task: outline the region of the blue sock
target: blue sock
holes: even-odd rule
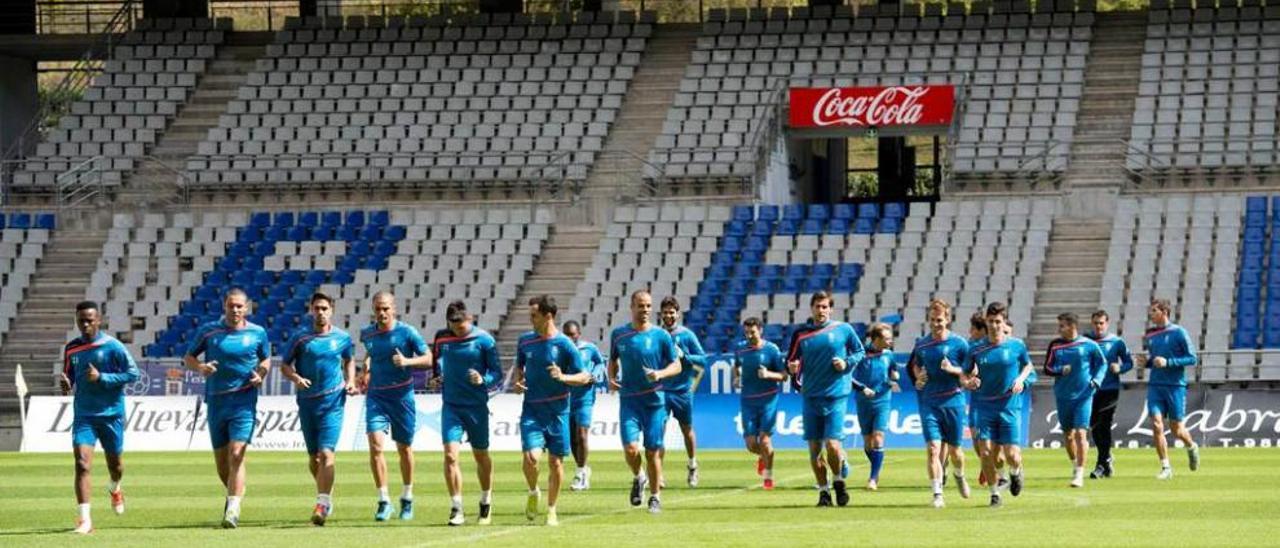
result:
[[[883,449],[876,448],[878,449],[863,449],[870,463],[870,479],[874,479],[878,481],[878,477],[883,463],[884,457]]]

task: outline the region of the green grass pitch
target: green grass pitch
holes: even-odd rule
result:
[[[0,454],[0,546],[206,546],[222,542],[256,546],[426,546],[444,544],[646,546],[688,545],[741,546],[959,545],[1236,546],[1280,545],[1280,480],[1275,449],[1204,449],[1201,471],[1189,472],[1183,450],[1172,451],[1176,477],[1168,483],[1154,480],[1158,467],[1153,450],[1120,450],[1117,454],[1118,478],[1088,482],[1083,490],[1067,487],[1071,468],[1062,450],[1027,450],[1027,488],[1019,498],[1006,495],[1003,509],[987,509],[987,491],[976,487],[976,468],[969,471],[975,495],[966,501],[948,484],[946,509],[932,510],[921,450],[889,450],[879,493],[861,490],[867,467],[861,451],[851,451],[853,498],[850,507],[818,509],[804,452],[780,452],[776,469],[778,490],[760,491],[752,457],[745,452],[709,451],[701,453],[702,483],[696,490],[685,487],[683,455],[672,455],[663,515],[655,516],[627,506],[629,479],[619,451],[595,452],[593,487],[586,493],[563,492],[559,505],[561,528],[527,525],[523,513],[525,488],[517,453],[497,453],[494,525],[475,526],[477,495],[470,455],[463,456],[468,525],[455,528],[444,526],[448,511],[439,452],[418,454],[415,521],[378,523],[371,520],[376,498],[364,454],[340,453],[333,515],[327,527],[317,528],[307,523],[315,492],[302,454],[250,452],[247,490],[239,531],[217,529],[223,501],[210,453],[126,454],[127,513],[119,518],[111,513],[105,491],[107,475],[101,453],[95,458],[93,514],[97,531],[88,539],[69,534],[75,514],[71,454]],[[390,460],[393,499],[399,490],[394,453]]]

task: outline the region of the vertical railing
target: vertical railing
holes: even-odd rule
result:
[[[92,34],[101,34],[99,40],[88,48],[52,89],[47,91],[35,115],[0,157],[0,186],[6,187],[12,184],[18,160],[25,157],[42,138],[47,129],[45,125],[47,121],[69,108],[70,102],[59,99],[66,97],[79,97],[92,82],[93,77],[98,73],[97,63],[101,59],[110,59],[118,35],[132,30],[135,14],[138,4],[135,0],[125,0],[104,27]]]

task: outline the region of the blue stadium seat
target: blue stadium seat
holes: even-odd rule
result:
[[[11,213],[8,224],[8,228],[17,229],[27,229],[31,228],[31,215],[28,213]]]
[[[825,226],[823,220],[810,218],[805,220],[801,228],[801,233],[807,235],[822,235],[825,231]]]
[[[858,234],[874,234],[876,230],[876,220],[871,218],[859,218],[855,221],[853,233]]]
[[[738,220],[736,219],[726,224],[725,233],[727,237],[745,236],[750,228],[750,220]]]
[[[833,218],[828,223],[826,231],[827,234],[838,235],[846,234],[850,232],[851,225],[847,219],[837,218]]]
[[[747,205],[741,206],[734,206],[731,211],[731,221],[749,222],[755,219],[755,214],[753,206]]]
[[[327,241],[335,239],[336,231],[334,226],[317,226],[311,230],[311,240]]]
[[[832,218],[835,219],[840,219],[848,221],[856,218],[856,208],[851,204],[843,203],[833,205]]]
[[[793,236],[800,233],[800,225],[798,221],[789,219],[779,221],[775,233],[776,235],[789,236]]]
[[[271,225],[271,217],[269,212],[255,212],[250,215],[249,226],[253,227],[264,228]]]
[[[288,211],[278,212],[275,215],[273,224],[277,226],[290,227],[294,225],[295,220],[295,216],[294,212]]]
[[[807,218],[812,219],[825,220],[831,218],[830,204],[817,203],[819,204],[809,204],[807,207]]]
[[[862,219],[876,219],[880,217],[878,205],[874,203],[863,203],[858,205],[857,212],[857,218]]]
[[[35,222],[35,228],[50,230],[54,230],[56,227],[56,216],[52,213],[40,213],[36,215]]]
[[[368,218],[368,224],[375,226],[385,227],[390,224],[389,213],[387,210],[377,210],[370,212]]]
[[[884,205],[883,217],[897,219],[902,219],[906,217],[906,205],[898,202],[892,202]]]
[[[791,220],[800,221],[805,217],[805,206],[802,204],[788,204],[783,207],[783,213],[782,218]]]
[[[297,225],[309,227],[316,227],[319,223],[319,214],[314,211],[307,211],[299,213],[297,220]]]
[[[311,227],[304,225],[298,225],[289,228],[287,238],[289,241],[300,242],[311,239]]]
[[[382,239],[384,227],[382,226],[370,224],[363,227],[360,232],[360,239],[367,241],[376,241]]]
[[[1246,198],[1246,207],[1245,209],[1247,213],[1260,213],[1265,215],[1268,209],[1268,199],[1264,196],[1250,196]]]
[[[365,226],[365,212],[361,210],[348,211],[345,217],[345,225],[359,227]]]
[[[879,233],[894,234],[899,233],[902,229],[903,224],[901,218],[893,218],[887,217],[880,220],[878,231]]]
[[[335,236],[339,239],[350,243],[360,239],[360,227],[349,224],[344,224],[338,228]]]
[[[757,220],[775,222],[780,219],[778,206],[774,205],[769,205],[759,205],[757,208]]]
[[[263,233],[263,241],[274,244],[276,242],[288,240],[288,228],[280,225],[274,225],[265,229]]]
[[[384,240],[397,242],[404,239],[407,235],[407,231],[406,227],[399,225],[394,225],[384,228],[383,237]]]
[[[321,214],[321,225],[329,227],[337,227],[343,224],[342,221],[342,214],[338,211],[326,211]]]
[[[750,234],[754,236],[771,236],[774,232],[774,227],[772,223],[766,222],[755,222],[751,229]]]
[[[6,228],[6,223],[7,219],[6,215],[2,212],[0,212],[0,229],[2,229]]]

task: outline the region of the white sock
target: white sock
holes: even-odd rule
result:
[[[480,504],[492,504],[492,490],[481,491]]]
[[[937,495],[943,492],[942,486],[942,482],[939,478],[939,480],[931,480],[931,485],[933,494]]]
[[[989,490],[992,495],[999,496],[999,493],[1000,489],[998,485],[993,483],[989,485]]]
[[[1198,449],[1198,445],[1196,442],[1192,442],[1187,448],[1188,452]]]
[[[691,468],[697,468],[698,466],[696,458],[690,458],[688,462],[688,467]]]
[[[1014,476],[1021,476],[1022,471],[1021,467],[1017,467],[1019,468],[1010,468],[1010,474]]]
[[[383,486],[378,488],[379,502],[389,502],[389,495],[387,486]]]
[[[1073,473],[1076,475],[1082,475],[1084,470],[1082,466],[1073,466]]]
[[[120,481],[116,481],[112,480],[114,481],[109,481],[108,486],[108,493],[115,493],[119,491],[122,480]]]
[[[642,482],[646,482],[647,478],[645,472],[641,471],[635,475],[636,479]]]
[[[451,496],[451,508],[461,510],[463,506],[462,495]]]
[[[957,480],[963,480],[965,477],[963,473],[953,473],[953,477]]]
[[[237,496],[226,496],[227,506],[227,512],[238,512],[240,508],[241,497]]]
[[[831,488],[831,484],[829,480],[828,482],[820,486],[820,490],[823,492],[828,492]]]
[[[773,475],[772,474],[772,470],[767,468],[764,471],[763,475],[764,479],[772,479]]]
[[[407,500],[413,500],[413,488],[412,484],[404,484],[402,491],[401,498]]]
[[[1003,480],[1008,480],[1008,471],[1005,469],[1001,469],[997,471],[997,473],[998,479]]]
[[[326,493],[322,493],[317,495],[317,504],[322,505],[327,507],[331,507],[331,495]]]
[[[528,495],[533,496],[540,496],[540,490],[537,486],[533,488],[528,490]]]
[[[584,475],[584,477],[589,477],[591,474],[591,470],[590,466],[585,466],[583,467],[582,467],[581,471]]]
[[[554,514],[556,511],[556,507],[554,506],[548,506],[547,510],[549,514]]]
[[[1170,464],[1169,459],[1165,458],[1160,460],[1161,466],[1163,468],[1170,468]]]
[[[78,504],[79,515],[80,519],[84,521],[90,521],[90,504],[88,503]]]
[[[660,501],[660,492],[656,493],[651,494],[651,498],[655,499]]]

